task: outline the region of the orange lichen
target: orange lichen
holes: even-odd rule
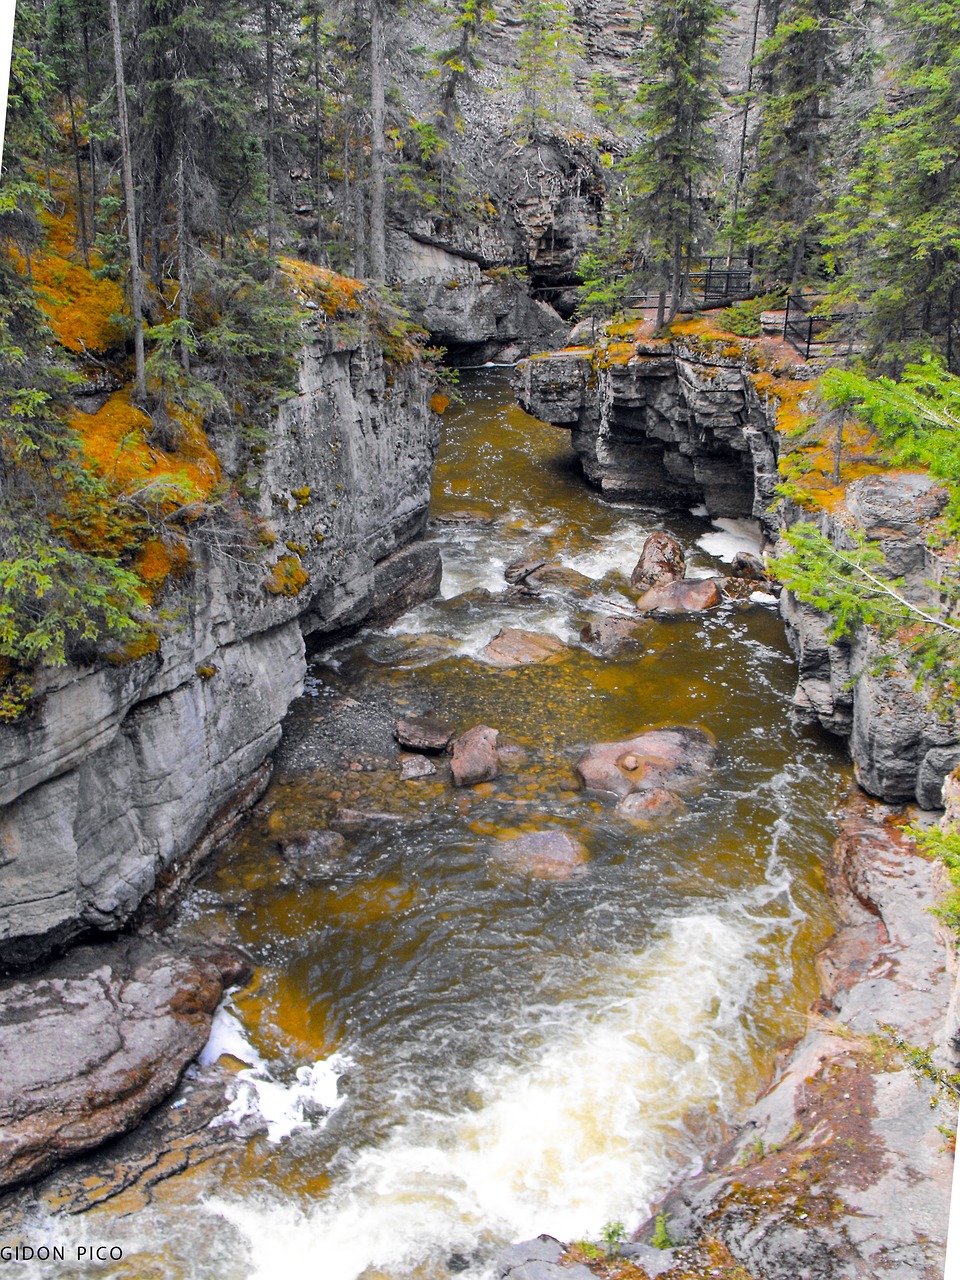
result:
[[[288,555],[283,557],[273,565],[267,578],[264,582],[264,589],[271,594],[296,597],[310,581],[309,575],[303,567],[298,557],[294,555]]]
[[[449,406],[451,402],[448,396],[440,392],[435,392],[431,397],[429,403],[430,408],[436,415],[442,415]]]
[[[120,285],[111,279],[97,279],[93,271],[103,263],[94,251],[89,252],[90,269],[80,259],[73,242],[71,219],[66,215],[58,217],[48,212],[41,212],[41,218],[46,230],[45,247],[31,256],[29,266],[36,298],[59,342],[73,352],[101,353],[122,346],[125,332],[117,319],[124,311],[124,296]],[[27,274],[27,259],[16,250],[14,259],[22,274]]]

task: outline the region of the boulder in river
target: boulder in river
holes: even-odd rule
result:
[[[663,532],[656,532],[648,536],[642,548],[640,557],[631,575],[631,581],[634,586],[647,588],[666,584],[683,578],[685,573],[685,557],[682,547],[673,537]]]
[[[499,735],[496,729],[480,725],[472,728],[454,740],[451,765],[453,784],[457,787],[470,786],[495,779],[499,775],[500,765],[497,747]]]
[[[693,789],[704,780],[715,764],[717,751],[713,737],[697,727],[679,726],[647,731],[624,741],[592,745],[578,760],[575,771],[583,789],[614,795],[620,799],[637,792],[679,791]]]
[[[583,642],[598,651],[602,656],[613,657],[635,652],[642,648],[642,639],[649,624],[617,616],[610,616],[592,620],[581,629],[580,637]]]
[[[290,833],[280,837],[278,843],[281,853],[286,860],[295,863],[316,860],[324,860],[341,856],[346,851],[346,842],[341,834],[328,830],[311,831],[305,830]]]
[[[453,735],[452,727],[430,716],[411,716],[400,720],[396,723],[394,735],[401,746],[411,751],[440,753],[446,749]]]
[[[0,1189],[36,1179],[70,1157],[132,1129],[145,1114],[172,1091],[185,1067],[200,1052],[209,1037],[212,1014],[222,994],[223,977],[213,962],[172,953],[144,940],[123,940],[109,945],[77,948],[69,956],[36,975],[3,983],[0,995]]]
[[[764,581],[767,576],[763,561],[756,555],[747,551],[740,550],[734,554],[731,564],[731,575],[736,578],[758,581]]]
[[[581,876],[585,873],[588,856],[586,848],[581,842],[563,831],[556,829],[546,829],[501,840],[496,851],[497,862],[510,869],[540,879],[565,880]]]
[[[401,780],[413,780],[437,774],[437,765],[423,754],[405,754],[400,756],[398,761]]]
[[[542,663],[554,663],[562,660],[569,652],[567,645],[552,635],[512,628],[504,628],[480,651],[480,657],[492,665],[503,668]]]
[[[722,597],[716,578],[700,579],[681,579],[650,588],[640,597],[635,606],[639,613],[670,613],[697,612],[713,608],[721,603]]]
[[[621,799],[616,806],[616,811],[639,826],[653,825],[658,822],[673,815],[683,807],[679,797],[667,789],[659,787],[652,790],[644,790],[632,792]]]

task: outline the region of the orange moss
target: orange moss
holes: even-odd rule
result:
[[[264,589],[271,594],[296,597],[310,581],[309,575],[303,568],[298,557],[294,555],[288,555],[283,557],[273,565],[267,578],[264,582]]]
[[[161,645],[158,635],[153,631],[145,630],[121,648],[113,651],[107,655],[112,665],[124,665],[136,661],[157,651]]]
[[[450,404],[450,398],[441,392],[436,392],[431,397],[429,403],[430,408],[436,415],[442,415]]]
[[[290,256],[281,255],[279,259],[282,271],[290,280],[299,294],[305,299],[317,303],[324,315],[331,318],[343,312],[357,311],[361,305],[361,296],[365,289],[364,282],[340,275],[330,270]]]
[[[201,500],[208,498],[219,481],[221,473],[219,460],[207,441],[199,416],[180,410],[174,410],[177,437],[176,450],[167,451],[149,442],[154,425],[146,414],[131,403],[129,388],[113,393],[97,413],[90,415],[77,410],[69,422],[81,441],[84,457],[92,467],[120,490],[141,489],[152,482],[168,481]],[[183,502],[171,496],[161,507],[167,514]]]
[[[59,217],[45,211],[40,214],[46,231],[45,248],[30,257],[30,266],[36,298],[59,342],[70,351],[100,353],[122,346],[124,339],[123,327],[113,318],[125,312],[124,292],[116,281],[95,278],[93,271],[103,263],[94,250],[90,252],[90,270],[81,261],[73,241],[72,220],[67,214]],[[23,255],[15,250],[14,259],[21,274],[27,274],[27,262]]]

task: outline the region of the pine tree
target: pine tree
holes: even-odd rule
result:
[[[869,159],[875,166],[868,268],[877,286],[867,305],[875,357],[895,365],[924,351],[938,351],[952,370],[960,370],[960,130],[957,123],[960,118],[960,0],[898,0],[894,7],[895,34],[906,55],[894,72],[886,106],[870,122],[874,144]]]

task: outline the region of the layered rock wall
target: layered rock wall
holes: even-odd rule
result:
[[[836,509],[816,516],[777,496],[779,439],[776,402],[760,391],[764,383],[743,351],[709,354],[680,338],[570,348],[521,362],[514,382],[523,407],[540,419],[568,429],[586,475],[610,499],[681,508],[702,503],[711,516],[755,516],[772,542],[793,522],[815,519],[838,547],[850,547],[850,531],[858,529],[880,546],[907,591],[920,601],[944,575],[944,567],[925,545],[923,524],[938,512],[943,496],[926,474],[898,473],[868,477],[850,483]],[[883,646],[875,635],[863,629],[852,641],[831,639],[829,618],[784,591],[781,608],[800,668],[795,703],[799,715],[847,739],[861,785],[871,794],[891,802],[915,799],[926,808],[940,806],[943,779],[960,760],[960,724],[918,688],[912,674],[883,667]],[[791,371],[795,383],[811,377],[802,364]]]
[[[337,632],[372,616],[383,618],[437,589],[441,565],[434,549],[412,544],[425,524],[439,423],[427,404],[428,390],[416,365],[388,365],[374,346],[340,347],[318,334],[304,348],[299,393],[283,404],[250,484],[256,484],[263,540],[273,545],[252,556],[237,549],[249,530],[239,514],[212,521],[191,536],[196,566],[161,602],[168,616],[159,650],[137,660],[46,672],[37,711],[22,722],[0,726],[0,963],[25,963],[84,931],[122,928],[161,879],[170,876],[216,820],[231,816],[231,800],[241,791],[249,802],[266,783],[268,762],[289,703],[300,693],[305,669],[304,635]]]

